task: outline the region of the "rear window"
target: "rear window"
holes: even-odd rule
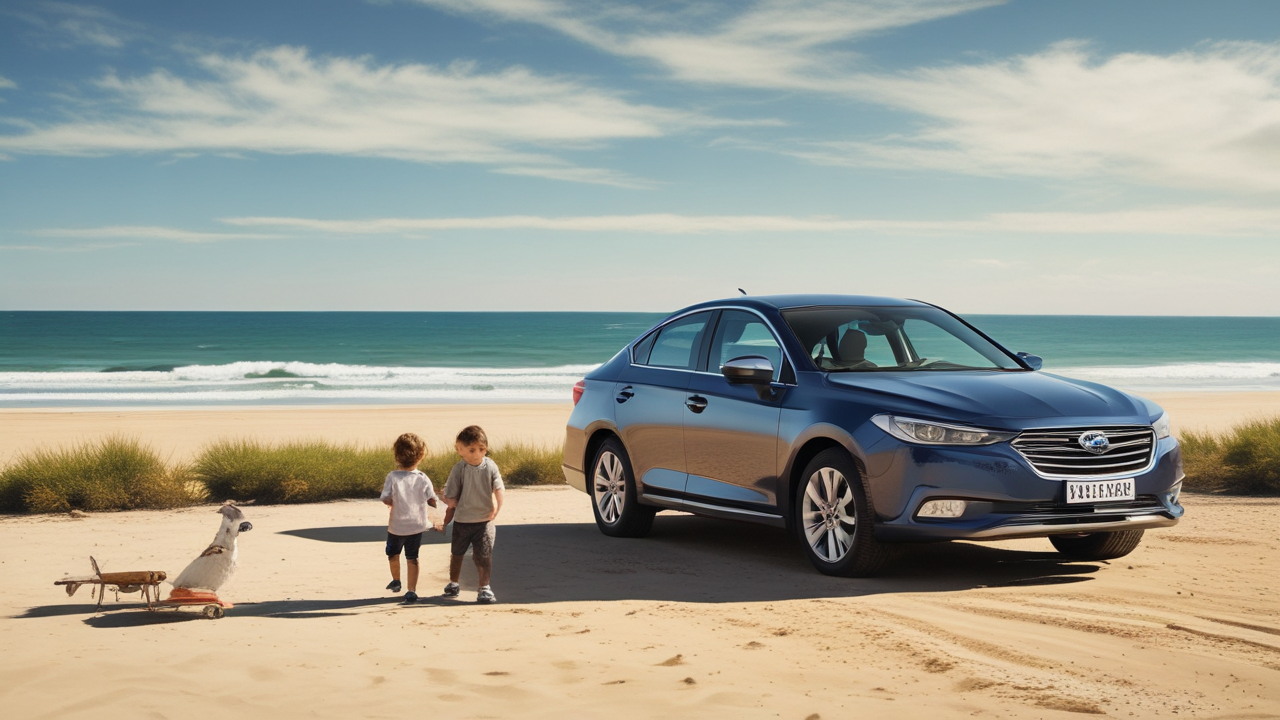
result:
[[[645,363],[649,366],[692,370],[697,360],[697,352],[701,345],[701,340],[711,314],[709,311],[681,318],[663,327],[657,334]]]

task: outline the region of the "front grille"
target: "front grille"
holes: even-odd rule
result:
[[[1034,503],[1007,501],[992,502],[992,513],[1040,517],[1066,517],[1077,516],[1084,519],[1096,520],[1098,515],[1125,514],[1145,514],[1153,512],[1160,512],[1166,509],[1155,495],[1146,494],[1137,496],[1134,500],[1091,504],[1068,504],[1057,502],[1040,502]]]
[[[1155,442],[1152,428],[1145,426],[1115,426],[1026,430],[1010,443],[1020,453],[1042,474],[1054,476],[1087,477],[1129,474],[1144,470],[1150,464]],[[1106,452],[1094,455],[1079,444],[1080,435],[1092,431],[1105,432],[1110,444]]]

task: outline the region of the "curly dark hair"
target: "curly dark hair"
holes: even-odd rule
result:
[[[425,442],[417,435],[413,433],[405,433],[398,437],[393,446],[393,451],[397,465],[402,468],[409,468],[421,461],[425,454]]]

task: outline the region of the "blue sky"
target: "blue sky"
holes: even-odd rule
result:
[[[88,4],[15,0],[0,7],[0,309],[455,310],[663,310],[734,293],[839,292],[915,297],[970,313],[1280,315],[1280,3],[1263,2],[726,1],[426,0]]]

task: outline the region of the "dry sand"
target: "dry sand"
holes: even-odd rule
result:
[[[671,513],[659,515],[651,536],[642,540],[607,539],[595,529],[586,495],[561,487],[512,490],[500,521],[494,585],[500,605],[474,605],[474,573],[468,568],[461,602],[434,598],[446,580],[447,547],[437,534],[423,547],[423,605],[401,606],[385,591],[384,510],[376,501],[245,508],[256,528],[241,539],[241,571],[222,595],[238,604],[219,621],[141,611],[132,595],[96,614],[86,588],[70,599],[51,583],[65,574],[85,572],[91,554],[108,570],[180,570],[212,539],[218,520],[211,507],[70,517],[0,517],[0,703],[5,718],[224,717],[735,717],[1067,718],[1095,712],[1117,717],[1280,718],[1280,499],[1236,499],[1187,495],[1188,517],[1175,528],[1152,531],[1134,555],[1111,563],[1063,562],[1044,539],[906,547],[883,578],[861,580],[830,579],[815,572],[782,530]],[[29,448],[119,432],[138,435],[182,459],[216,436],[314,437],[374,443],[411,429],[445,444],[460,425],[480,421],[494,436],[552,443],[561,439],[568,405],[466,406],[0,413],[0,459]],[[1265,416],[1280,411],[1280,393],[1234,394],[1185,393],[1155,398],[1174,413],[1176,428],[1224,429],[1242,416]]]
[[[0,409],[0,468],[19,454],[40,447],[53,447],[118,435],[142,438],[170,458],[181,462],[193,458],[205,444],[218,439],[249,437],[272,442],[299,439],[321,439],[370,445],[387,445],[403,431],[419,432],[433,447],[450,448],[458,430],[473,423],[482,425],[496,444],[518,441],[549,445],[563,443],[565,423],[573,407],[569,404],[515,404],[415,405],[405,406],[239,407],[186,409]],[[1148,395],[1171,412],[1175,432],[1189,429],[1223,431],[1244,419],[1280,416],[1280,392],[1185,392]]]
[[[1187,496],[1188,518],[1176,528],[1154,531],[1133,555],[1111,563],[1063,562],[1043,539],[907,548],[882,578],[849,581],[818,575],[782,530],[676,514],[660,514],[650,537],[638,541],[606,538],[595,529],[586,496],[570,488],[513,489],[499,525],[494,585],[500,605],[477,606],[469,568],[461,602],[433,597],[445,583],[447,545],[434,533],[422,551],[424,604],[403,606],[382,589],[387,580],[382,552],[385,512],[376,501],[245,508],[255,527],[241,538],[241,570],[222,595],[238,604],[221,620],[143,611],[127,597],[96,614],[85,589],[70,599],[51,583],[64,573],[84,571],[92,554],[109,570],[180,570],[212,537],[218,519],[209,506],[175,511],[0,519],[0,647],[0,703],[6,718],[423,717],[723,717],[1066,718],[1094,712],[1116,717],[1280,718],[1280,500]]]
[[[451,448],[458,431],[470,424],[481,424],[496,445],[522,441],[545,445],[564,443],[565,424],[572,409],[572,404],[528,403],[524,404],[407,405],[399,406],[234,407],[190,409],[0,409],[0,466],[26,450],[97,440],[115,434],[141,438],[176,461],[191,460],[206,443],[225,438],[251,438],[270,442],[317,439],[388,447],[403,432],[418,432],[433,448]]]

